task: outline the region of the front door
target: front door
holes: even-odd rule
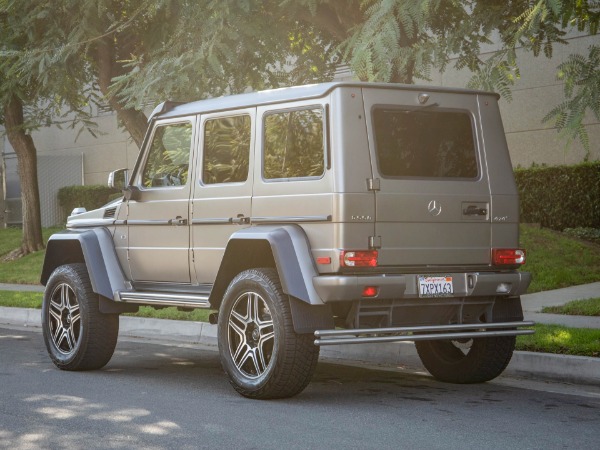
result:
[[[131,183],[136,189],[135,199],[129,200],[127,204],[127,224],[129,239],[128,257],[133,281],[144,281],[178,283],[190,283],[190,208],[189,203],[192,182],[190,178],[191,150],[194,140],[195,118],[184,119],[178,119],[158,122],[149,141],[146,153]]]

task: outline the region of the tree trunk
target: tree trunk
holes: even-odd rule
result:
[[[118,118],[121,122],[139,148],[141,148],[147,127],[147,118],[142,111],[138,111],[132,108],[124,108],[109,90],[113,77],[121,74],[122,68],[115,60],[115,51],[113,42],[109,39],[106,39],[99,43],[95,54],[98,70],[98,83],[100,90],[109,103],[111,109],[117,112]]]
[[[19,177],[20,181],[22,204],[23,238],[21,248],[18,256],[22,256],[44,248],[41,223],[40,201],[37,174],[37,153],[32,137],[24,131],[23,105],[20,99],[13,94],[9,102],[5,105],[4,112],[5,125],[8,138],[17,156]]]

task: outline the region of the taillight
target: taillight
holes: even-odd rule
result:
[[[492,261],[494,265],[499,266],[508,266],[521,265],[525,264],[526,258],[526,253],[524,249],[492,249]]]
[[[378,263],[378,254],[377,250],[369,250],[367,251],[342,251],[340,255],[340,259],[342,267],[376,267]]]

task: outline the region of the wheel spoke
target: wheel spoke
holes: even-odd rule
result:
[[[58,311],[55,310],[52,303],[50,305],[49,311],[49,315],[53,318],[58,322],[62,321],[61,320],[61,314],[60,310]]]
[[[252,354],[252,350],[245,342],[241,342],[237,349],[233,358],[235,363],[237,367],[241,370],[244,365],[246,361]]]
[[[246,324],[249,322],[249,318],[246,316],[241,315],[240,313],[235,310],[232,310],[231,315],[231,316],[237,320],[241,323]]]
[[[69,286],[65,284],[63,284],[64,285],[61,285],[60,297],[61,303],[60,301],[61,310],[69,307]]]
[[[71,326],[68,331],[68,339],[71,345],[70,349],[74,348],[77,342],[77,336],[75,336],[75,330],[73,326]]]
[[[80,321],[80,310],[79,305],[75,305],[71,307],[70,306],[69,311],[71,315],[71,328],[74,328],[75,324]]]
[[[71,330],[69,329],[65,329],[65,331],[63,334],[62,338],[66,341],[67,347],[66,351],[69,352],[74,348],[74,342],[71,337]]]
[[[267,342],[273,339],[275,335],[273,330],[270,331],[263,334],[261,331],[260,341],[259,339],[259,345],[260,347],[264,346]]]
[[[259,296],[255,294],[250,294],[252,295],[249,295],[250,300],[249,307],[252,307],[251,308],[248,313],[249,317],[250,320],[255,323],[258,324],[260,319],[259,318],[259,301],[261,301],[260,297]]]
[[[232,310],[231,316],[229,322],[229,327],[237,333],[242,336],[244,335],[247,327],[248,322],[241,316],[236,312]]]
[[[62,335],[64,334],[64,329],[61,322],[59,320],[53,335],[53,340],[57,346],[58,347],[60,347],[60,343],[62,339]]]
[[[254,360],[258,375],[262,374],[266,369],[268,365],[268,362],[265,357],[266,356],[264,351],[263,350],[263,346],[259,344],[259,346],[255,349],[258,357],[257,358],[255,354],[255,358]]]

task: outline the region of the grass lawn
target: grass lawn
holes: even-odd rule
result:
[[[551,306],[542,308],[543,313],[563,314],[570,315],[593,316],[600,316],[600,298],[592,298],[590,299],[573,301],[561,306]]]
[[[43,294],[39,292],[34,292],[6,291],[2,290],[0,293],[0,306],[9,307],[15,307],[28,308],[41,309],[42,304]]]
[[[3,256],[16,249],[21,245],[22,231],[20,228],[7,228],[5,229],[0,229],[0,282],[4,283],[27,284],[39,284],[40,278],[45,252],[41,251],[35,252],[24,257],[11,261],[6,262],[2,260]],[[44,239],[46,242],[50,235],[60,230],[60,228],[48,228],[43,230]]]
[[[522,270],[531,272],[533,280],[528,291],[530,293],[543,291],[600,281],[600,245],[585,242],[551,230],[538,228],[526,225],[521,225],[521,246],[527,250],[527,261]]]
[[[517,350],[583,356],[600,357],[600,330],[596,329],[570,328],[557,325],[553,325],[535,324],[536,333],[532,335],[517,336]]]

